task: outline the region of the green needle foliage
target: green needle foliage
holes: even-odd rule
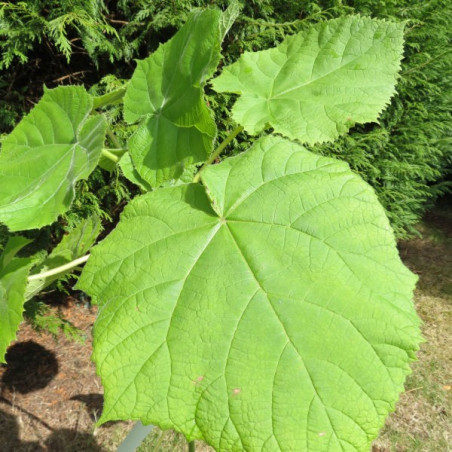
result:
[[[343,159],[375,188],[398,236],[404,237],[415,232],[413,226],[440,195],[450,190],[452,120],[450,116],[452,85],[452,54],[450,50],[452,6],[448,0],[434,0],[427,2],[362,0],[320,0],[307,2],[272,0],[243,1],[241,13],[223,44],[224,63],[232,63],[245,51],[261,50],[277,44],[286,36],[302,30],[310,24],[350,14],[360,14],[389,19],[406,20],[404,57],[396,95],[377,123],[354,127],[351,134],[334,143],[315,147],[316,152]],[[79,0],[75,1],[28,0],[20,2],[2,2],[0,8],[0,67],[9,70],[0,75],[0,130],[8,131],[40,96],[42,83],[52,87],[57,79],[78,80],[89,85],[113,72],[118,78],[131,77],[133,58],[141,58],[156,50],[160,42],[165,42],[182,26],[192,8],[214,4],[224,9],[229,2],[225,0],[139,0],[111,2]],[[230,94],[214,97],[207,91],[210,107],[215,110],[219,135],[223,139],[232,126],[227,112],[234,101]],[[123,121],[115,121],[113,128],[124,130]],[[122,166],[129,175],[135,170],[123,162]],[[243,143],[240,149],[244,149],[250,144]]]

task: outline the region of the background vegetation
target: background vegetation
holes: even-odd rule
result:
[[[256,0],[244,3],[243,11],[224,43],[225,63],[233,61],[244,51],[266,48],[313,22],[352,13],[406,21],[406,48],[397,94],[381,117],[380,123],[354,127],[351,134],[334,143],[318,147],[317,151],[345,160],[373,186],[386,210],[398,237],[406,237],[414,232],[413,226],[438,197],[451,189],[450,175],[452,164],[452,154],[449,150],[452,136],[451,106],[452,94],[451,2],[447,0],[418,1],[414,0],[322,0],[307,2],[275,0]],[[41,96],[44,84],[49,87],[71,83],[83,84],[98,93],[115,89],[131,76],[135,65],[133,59],[145,57],[173,35],[193,7],[213,5],[226,8],[228,0],[62,0],[26,0],[0,3],[0,133],[7,133]],[[117,171],[110,174],[98,169],[87,182],[82,182],[77,201],[63,220],[63,228],[69,228],[81,218],[95,212],[108,220],[115,216],[123,198],[132,195],[136,189],[125,181]],[[230,126],[227,112],[232,103],[231,96],[209,93],[210,101],[220,122],[220,134]],[[109,120],[120,137],[125,137],[126,132],[118,109],[108,112]],[[42,232],[48,240],[58,240],[62,230],[61,226]],[[246,148],[246,138],[242,137],[241,149]]]
[[[345,160],[374,187],[400,239],[416,233],[414,226],[439,197],[451,191],[452,154],[450,150],[452,134],[451,104],[452,100],[452,2],[448,0],[321,0],[314,1],[284,0],[243,0],[243,11],[225,41],[223,51],[225,64],[234,61],[244,51],[268,48],[311,23],[348,14],[357,14],[406,21],[405,53],[396,95],[378,123],[355,127],[350,134],[333,143],[316,147],[316,151]],[[229,0],[13,0],[0,3],[0,134],[7,134],[20,119],[42,96],[44,85],[51,88],[63,84],[83,84],[93,92],[99,94],[119,88],[132,74],[135,66],[134,59],[143,58],[172,36],[184,22],[192,7],[215,5],[225,9]],[[127,199],[139,193],[139,189],[127,181],[117,169],[110,173],[97,168],[87,181],[78,184],[77,197],[71,209],[57,225],[22,234],[35,239],[34,247],[49,249],[82,219],[96,212],[104,221],[105,233],[112,227]],[[234,100],[232,96],[208,93],[209,101],[219,121],[219,140],[231,126],[228,114]],[[63,320],[55,323],[45,315],[45,306],[38,304],[28,306],[37,326],[55,332],[59,327],[72,335],[72,328]],[[429,388],[423,381],[440,365],[434,362],[408,382],[410,394],[416,394]],[[131,132],[125,129],[119,108],[112,108],[105,112],[118,138],[123,141]],[[450,409],[450,392],[436,391],[448,399],[431,402],[429,394],[422,394],[428,406]],[[436,269],[443,252],[441,247],[436,258],[429,262],[433,285],[441,274]],[[436,298],[419,311],[432,312],[442,306]],[[241,135],[236,143],[238,150],[247,148],[246,135]],[[7,238],[8,232],[0,224],[0,251]],[[407,425],[406,431],[411,432],[428,428],[420,425]],[[406,450],[436,450],[418,448],[414,442],[408,444]],[[437,419],[432,414],[427,437]],[[449,374],[438,379],[446,388]],[[450,320],[450,308],[446,309],[443,323]],[[435,438],[435,444],[447,444],[448,440]],[[446,431],[440,421],[438,431]],[[412,410],[414,404],[409,402],[407,410]],[[412,441],[408,433],[404,441]],[[443,321],[437,316],[435,324]]]

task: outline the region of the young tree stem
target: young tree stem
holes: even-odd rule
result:
[[[188,444],[188,451],[191,452],[195,452],[195,443],[194,441],[190,441]]]
[[[232,131],[218,147],[212,154],[209,158],[203,165],[196,175],[195,175],[192,182],[197,183],[200,179],[200,177],[205,168],[214,162],[221,153],[226,147],[244,128],[243,126],[238,126]]]
[[[35,280],[44,279],[48,277],[53,276],[57,274],[62,273],[75,267],[87,261],[90,255],[88,254],[84,256],[76,259],[68,263],[45,272],[37,274],[32,275],[28,277],[28,282]]]

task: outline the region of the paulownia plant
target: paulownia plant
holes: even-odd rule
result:
[[[400,262],[392,230],[373,190],[343,162],[310,153],[303,145],[333,140],[356,123],[375,121],[393,93],[402,54],[403,24],[355,16],[317,23],[269,50],[244,54],[210,83],[214,90],[238,95],[231,115],[238,125],[214,152],[216,126],[203,91],[219,65],[222,40],[238,11],[234,3],[224,14],[214,8],[194,12],[174,37],[138,64],[126,90],[93,99],[80,85],[47,90],[39,103],[4,141],[0,156],[0,219],[13,231],[37,228],[50,223],[71,206],[76,181],[86,178],[103,157],[119,163],[127,177],[148,191],[127,205],[114,231],[88,254],[86,246],[62,253],[74,260],[56,264],[51,257],[38,270],[28,258],[14,256],[26,242],[15,235],[0,257],[0,358],[15,335],[26,294],[33,294],[63,272],[87,261],[77,285],[100,306],[94,330],[94,359],[106,393],[101,423],[118,419],[133,419],[177,430],[191,440],[202,439],[220,451],[367,451],[389,412],[393,410],[420,341],[419,321],[411,299],[416,277]],[[97,109],[124,96],[124,118],[138,127],[123,151],[103,149],[107,124]],[[242,130],[258,137],[248,151],[211,165]],[[94,227],[90,225],[88,244],[92,244]]]

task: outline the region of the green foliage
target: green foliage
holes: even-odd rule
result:
[[[375,188],[399,237],[403,237],[410,233],[424,211],[438,196],[451,189],[447,179],[452,167],[449,149],[452,126],[451,117],[451,76],[452,54],[450,50],[452,6],[448,0],[433,0],[429,2],[387,1],[320,0],[307,2],[274,0],[256,0],[243,3],[242,13],[223,45],[225,63],[233,62],[245,51],[256,51],[279,43],[286,35],[305,29],[309,24],[351,13],[368,14],[377,17],[407,20],[405,56],[397,95],[388,110],[380,118],[379,124],[355,128],[351,136],[331,145],[315,148],[318,152],[344,159]],[[140,58],[156,50],[160,42],[166,41],[185,21],[192,7],[214,4],[224,9],[229,3],[225,0],[204,1],[200,0],[141,0],[110,2],[80,0],[70,1],[29,0],[15,3],[3,2],[0,11],[1,54],[0,66],[11,69],[0,75],[0,130],[9,130],[39,95],[42,82],[53,85],[58,78],[55,71],[65,79],[72,74],[89,84],[111,72],[120,78],[129,77],[132,69],[130,62],[133,58]],[[210,105],[215,111],[219,135],[222,139],[230,128],[230,118],[225,112],[234,100],[228,95],[212,97],[208,91]],[[114,127],[124,130],[122,121],[116,121]],[[60,63],[70,59],[72,66],[65,66]],[[29,75],[22,78],[17,75],[25,70]],[[30,63],[25,69],[21,66],[25,61]],[[117,61],[113,67],[109,61]],[[39,69],[39,77],[34,76]]]
[[[0,176],[2,180],[0,191],[0,220],[13,231],[39,228],[55,221],[58,215],[65,212],[73,201],[75,183],[81,179],[86,179],[98,164],[105,135],[106,125],[102,116],[89,117],[92,107],[92,99],[82,87],[61,87],[51,91],[47,91],[40,102],[30,114],[24,118],[9,136],[3,142],[0,157]]]
[[[29,279],[25,293],[25,299],[28,300],[59,279],[60,275],[59,273],[45,277],[39,278],[39,274],[44,273],[56,268],[64,265],[86,254],[95,242],[101,230],[101,225],[98,217],[93,216],[82,222],[68,234],[64,236],[62,240],[42,262],[35,266],[30,273],[30,277],[34,277],[35,279]]]
[[[53,314],[47,304],[38,300],[30,300],[25,303],[24,308],[24,318],[32,327],[35,331],[40,332],[50,333],[56,341],[58,340],[58,336],[61,332],[67,340],[75,341],[83,344],[86,338],[84,333],[61,315],[61,313]]]
[[[205,103],[203,88],[207,79],[212,76],[220,59],[220,49],[222,38],[220,27],[220,10],[207,10],[201,13],[193,14],[172,40],[160,46],[158,50],[145,60],[139,61],[127,89],[124,101],[124,115],[127,122],[132,123],[141,120],[140,125],[129,142],[130,155],[134,166],[141,178],[152,186],[157,186],[168,180],[179,178],[186,165],[200,163],[206,160],[213,148],[213,141],[216,135],[216,127],[211,112]],[[203,46],[199,45],[200,40],[204,41]]]
[[[189,439],[202,438],[219,450],[296,450],[307,443],[306,450],[338,450],[348,442],[357,450],[367,450],[401,391],[419,340],[418,321],[411,300],[415,278],[400,262],[388,222],[371,188],[339,161],[316,156],[294,143],[274,136],[258,140],[249,151],[204,170],[202,178],[205,187],[195,184],[160,189],[135,199],[126,209],[115,231],[94,250],[77,286],[93,295],[101,308],[96,324],[94,359],[105,386],[105,404],[101,421],[134,418],[182,431]]]
[[[30,0],[15,2],[0,2],[0,38],[8,38],[0,40],[0,48],[2,55],[0,62],[0,69],[9,68],[16,58],[22,63],[28,62],[28,55],[37,43],[46,42],[55,46],[56,50],[62,53],[69,62],[74,48],[79,47],[73,43],[81,40],[83,47],[93,59],[97,59],[99,54],[105,52],[112,58],[116,53],[111,38],[116,35],[116,31],[107,21],[105,16],[107,12],[103,0],[73,0],[69,1],[41,0]]]
[[[182,431],[186,437],[204,439],[220,450],[293,450],[301,446],[309,450],[367,450],[396,401],[420,341],[419,324],[411,299],[415,278],[400,262],[393,234],[383,210],[371,188],[343,162],[318,155],[283,137],[260,136],[248,150],[217,165],[209,166],[243,127],[258,134],[269,125],[289,136],[310,142],[330,140],[347,131],[354,121],[374,120],[390,98],[401,55],[401,26],[357,16],[311,25],[302,18],[292,25],[302,30],[271,50],[241,57],[238,62],[224,68],[214,87],[242,94],[234,115],[239,124],[190,182],[191,163],[207,158],[212,141],[198,160],[192,159],[197,139],[180,140],[181,134],[203,131],[209,109],[204,99],[204,86],[218,65],[220,41],[231,20],[214,9],[193,12],[179,32],[139,65],[129,87],[94,99],[80,87],[52,89],[5,140],[0,158],[15,157],[4,167],[10,182],[3,188],[4,220],[15,228],[47,224],[71,204],[75,180],[87,177],[98,163],[113,174],[116,166],[99,160],[107,122],[92,110],[105,111],[111,124],[125,130],[113,111],[126,90],[125,119],[132,124],[131,135],[118,138],[110,132],[107,140],[118,147],[103,153],[114,162],[125,158],[134,183],[146,179],[150,192],[131,201],[114,231],[88,255],[39,275],[25,276],[25,281],[44,281],[88,261],[78,285],[102,305],[95,326],[94,357],[105,388],[105,406],[101,421],[122,418],[136,418]],[[7,311],[10,297],[15,311],[23,306],[24,271],[16,258],[18,267],[3,269],[2,278],[12,289],[3,290],[3,306]],[[76,256],[70,249],[80,240],[65,239],[48,258],[38,257],[42,269]],[[271,93],[294,93],[296,108],[286,115],[287,96],[281,110],[270,105]],[[54,156],[63,158],[79,147],[72,159],[86,158],[88,165],[64,165],[67,174],[48,171],[58,166]],[[97,229],[89,226],[87,243],[76,250],[88,252]],[[28,151],[47,158],[27,167]],[[43,198],[42,220],[22,211],[36,209]],[[7,213],[29,196],[33,202],[23,204],[14,217]],[[224,110],[235,99],[226,97],[215,104]],[[311,117],[321,111],[329,113],[314,123]],[[175,173],[173,166],[187,165],[188,171]],[[61,203],[61,186],[70,194]],[[5,245],[6,262],[13,255]],[[161,152],[171,155],[170,166]],[[58,206],[51,214],[46,204]],[[13,182],[22,177],[27,184]]]
[[[27,279],[29,271],[33,264],[33,258],[20,258],[16,257],[17,252],[29,243],[29,240],[22,237],[13,237],[7,243],[0,257],[0,319],[1,323],[0,334],[0,363],[5,362],[5,356],[6,350],[11,341],[15,339],[18,327],[22,320],[23,307],[25,299],[25,291],[27,283]]]
[[[284,40],[282,44],[269,50],[245,54],[235,63],[227,68],[212,83],[215,91],[241,94],[232,111],[233,118],[244,127],[246,131],[254,135],[269,127],[287,137],[311,144],[333,140],[344,134],[353,124],[376,121],[379,114],[393,93],[396,75],[400,67],[403,40],[402,25],[351,16],[345,18],[320,23]]]

